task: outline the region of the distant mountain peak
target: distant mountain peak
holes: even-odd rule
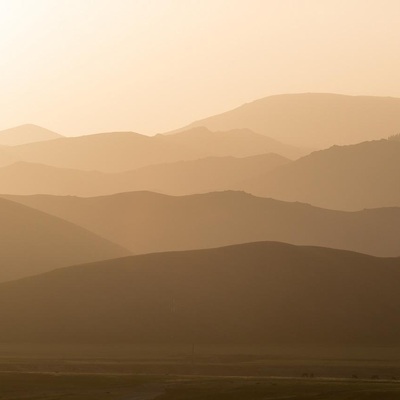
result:
[[[57,133],[47,129],[34,124],[24,124],[15,127],[0,131],[0,145],[14,146],[19,145],[50,140],[57,139],[63,137],[63,136]]]

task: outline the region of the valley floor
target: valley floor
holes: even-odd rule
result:
[[[0,344],[0,400],[152,400],[281,400],[285,399],[322,400],[396,400],[400,398],[400,348],[360,348],[282,347],[244,348],[197,346],[192,354],[192,345],[172,346],[98,346],[22,345]]]
[[[400,384],[396,382],[346,379],[267,378],[257,377],[210,377],[188,376],[152,376],[96,374],[0,373],[0,400],[59,400],[63,399],[80,400],[214,400],[281,400],[285,399],[304,400],[396,400],[400,398]]]

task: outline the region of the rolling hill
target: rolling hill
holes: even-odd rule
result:
[[[400,99],[387,97],[352,96],[318,93],[302,93],[300,94],[286,94],[267,97],[243,105],[227,112],[197,121],[175,132],[197,127],[205,127],[213,131],[224,131],[241,128],[247,128],[253,131],[289,144],[315,148],[324,148],[334,145],[352,144],[368,140],[380,139],[398,133],[400,125]]]
[[[351,250],[379,256],[400,256],[400,208],[387,208],[350,212],[327,210],[299,203],[288,203],[271,199],[260,198],[241,192],[223,192],[177,197],[168,196],[149,192],[133,192],[92,198],[45,196],[6,196],[12,200],[24,204],[80,225],[93,232],[130,250],[136,254],[175,250],[207,248],[239,243],[270,240],[303,245],[314,245]]]
[[[177,148],[164,143],[160,140],[155,141],[150,137],[130,132],[114,132],[75,137],[62,138],[54,141],[36,143],[13,147],[14,154],[21,161],[48,165],[63,168],[86,170],[95,170],[103,172],[118,172],[160,162],[174,161],[181,154]]]
[[[235,129],[216,131],[212,131],[205,127],[199,126],[182,131],[177,133],[164,136],[170,141],[174,142],[203,157],[208,156],[220,157],[227,156],[243,157],[265,153],[276,153],[289,158],[294,159],[309,153],[312,149],[307,149],[284,144],[276,140],[261,134],[253,132],[249,129]]]
[[[29,278],[0,284],[0,314],[2,318],[0,340],[17,342],[112,343],[223,343],[227,345],[242,343],[261,344],[300,344],[371,345],[378,346],[400,344],[400,321],[398,317],[400,294],[398,287],[400,276],[400,258],[377,258],[356,253],[316,247],[300,247],[274,242],[260,242],[214,249],[143,255],[64,268]]]
[[[44,141],[60,138],[63,136],[59,134],[39,126],[31,124],[26,124],[0,131],[0,145],[12,146]]]
[[[370,208],[400,206],[400,142],[393,140],[380,140],[345,146],[334,146],[326,150],[318,151],[264,175],[243,184],[242,189],[260,196],[270,197],[287,201],[299,201],[326,208],[345,210],[356,210],[366,208]]]
[[[0,199],[0,281],[15,279],[48,271],[52,269],[73,264],[115,258],[130,254],[127,250],[100,237],[78,226],[66,221],[20,204],[4,199]]]
[[[181,195],[202,193],[240,188],[243,182],[258,177],[264,173],[291,162],[290,160],[274,153],[239,158],[237,157],[211,157],[189,161],[183,161],[150,166],[120,174],[119,179],[121,183],[120,188],[125,188],[119,192],[126,191],[151,191],[173,195]]]
[[[128,191],[148,190],[174,195],[199,193],[236,188],[241,182],[257,176],[291,161],[276,154],[272,153],[242,158],[230,157],[212,157],[190,161],[183,161],[172,163],[158,164],[137,169],[132,171],[117,173],[103,173],[95,171],[87,171],[53,167],[48,165],[20,162],[0,168],[0,193],[25,195],[36,194],[91,196],[104,195]]]
[[[62,138],[55,140],[10,147],[9,150],[16,160],[25,162],[43,164],[55,167],[90,171],[111,172],[118,172],[127,171],[150,165],[189,160],[193,160],[213,156],[227,156],[244,157],[279,151],[280,155],[295,154],[299,156],[310,152],[281,144],[266,137],[249,131],[240,131],[212,133],[206,130],[199,135],[188,134],[189,140],[183,135],[158,135],[151,137],[131,132],[121,132],[105,133],[76,137]],[[199,138],[204,134],[204,139]]]

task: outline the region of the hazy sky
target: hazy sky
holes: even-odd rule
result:
[[[0,129],[26,123],[35,123],[67,135],[119,130],[130,130],[150,134],[176,128],[194,120],[221,112],[261,97],[282,93],[305,92],[329,92],[400,97],[400,0],[0,0]]]

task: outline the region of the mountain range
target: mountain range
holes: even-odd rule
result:
[[[309,153],[310,149],[302,149],[280,143],[265,136],[246,130],[234,130],[230,132],[211,132],[205,129],[190,130],[187,134],[167,135],[157,135],[152,137],[131,132],[118,132],[104,133],[75,137],[65,137],[57,139],[0,148],[0,165],[6,165],[5,161],[1,159],[1,149],[6,150],[17,161],[42,164],[62,168],[77,169],[89,171],[94,170],[102,172],[118,172],[127,171],[154,164],[196,159],[214,156],[223,157],[227,156],[244,157],[274,152],[286,157],[295,158]]]
[[[0,168],[0,192],[4,194],[45,194],[91,196],[104,195],[121,192],[146,190],[175,195],[193,194],[225,190],[242,190],[259,196],[278,199],[291,202],[296,201],[307,203],[323,208],[354,211],[369,208],[394,207],[400,206],[400,192],[398,184],[400,180],[400,141],[385,139],[346,146],[334,146],[328,149],[317,151],[293,161],[275,154],[265,154],[241,158],[233,157],[216,157],[151,165],[133,170],[116,173],[102,173],[98,171],[75,170],[28,163],[18,163]]]
[[[400,238],[400,99],[308,93],[267,97],[168,133],[148,136],[132,132],[110,132],[69,138],[35,125],[25,125],[0,132],[0,342],[82,342],[271,344],[398,345],[400,334],[399,306]]]
[[[200,159],[152,165],[134,170],[116,173],[107,173],[95,171],[88,171],[54,167],[42,164],[19,162],[0,168],[0,192],[10,194],[21,194],[26,195],[39,194],[91,196],[111,194],[120,192],[145,190],[166,193],[174,195],[217,191],[240,187],[242,182],[263,174],[291,161],[275,153],[240,158],[234,157],[211,157]]]

